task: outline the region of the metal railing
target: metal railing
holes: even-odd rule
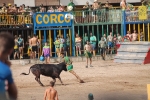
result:
[[[11,14],[6,14],[2,13],[4,14],[0,14],[0,25],[18,25],[29,24],[33,24],[32,20],[32,16],[30,15],[26,15],[18,14],[20,15],[16,14],[17,15],[13,14],[9,15]]]
[[[108,9],[110,10],[104,9],[98,9],[100,10],[86,11],[76,11],[74,12],[75,16],[75,24],[79,23],[77,24],[83,23],[81,24],[85,23],[87,24],[88,23],[107,23],[118,22],[122,22],[122,10],[118,9]]]

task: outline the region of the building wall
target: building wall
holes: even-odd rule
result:
[[[3,3],[6,3],[8,5],[10,2],[13,6],[14,2],[14,0],[0,0],[0,5],[1,7]]]

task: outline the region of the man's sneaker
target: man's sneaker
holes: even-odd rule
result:
[[[80,83],[86,83],[82,80],[80,80]]]
[[[85,67],[88,68],[88,66]]]

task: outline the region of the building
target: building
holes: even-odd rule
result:
[[[13,4],[17,4],[18,6],[22,4],[28,5],[28,6],[32,7],[39,6],[41,4],[45,5],[43,6],[58,5],[62,5],[66,6],[70,0],[24,0],[24,2],[21,1],[23,0],[0,0],[0,5],[1,7],[3,2],[4,3],[9,4],[9,3]],[[73,0],[75,4],[75,5],[82,6],[84,5],[86,1],[87,1],[91,4],[92,4],[94,0],[77,0]],[[118,6],[119,6],[119,5],[121,1],[122,0],[98,0],[98,2],[105,3],[106,1],[110,1],[109,2],[114,4],[112,5]],[[144,1],[142,0],[126,0],[126,2],[132,3],[136,5],[140,4],[141,1]]]

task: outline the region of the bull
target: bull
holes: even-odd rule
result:
[[[45,75],[43,76],[51,77],[55,83],[56,81],[56,79],[57,77],[63,86],[63,83],[60,77],[60,75],[63,70],[66,71],[67,71],[66,65],[63,61],[63,63],[55,64],[36,64],[30,67],[29,72],[28,74],[24,73],[21,73],[21,75],[29,75],[30,73],[30,69],[33,74],[34,76],[35,74],[35,79],[41,86],[45,86],[41,83],[40,79],[40,75]]]

